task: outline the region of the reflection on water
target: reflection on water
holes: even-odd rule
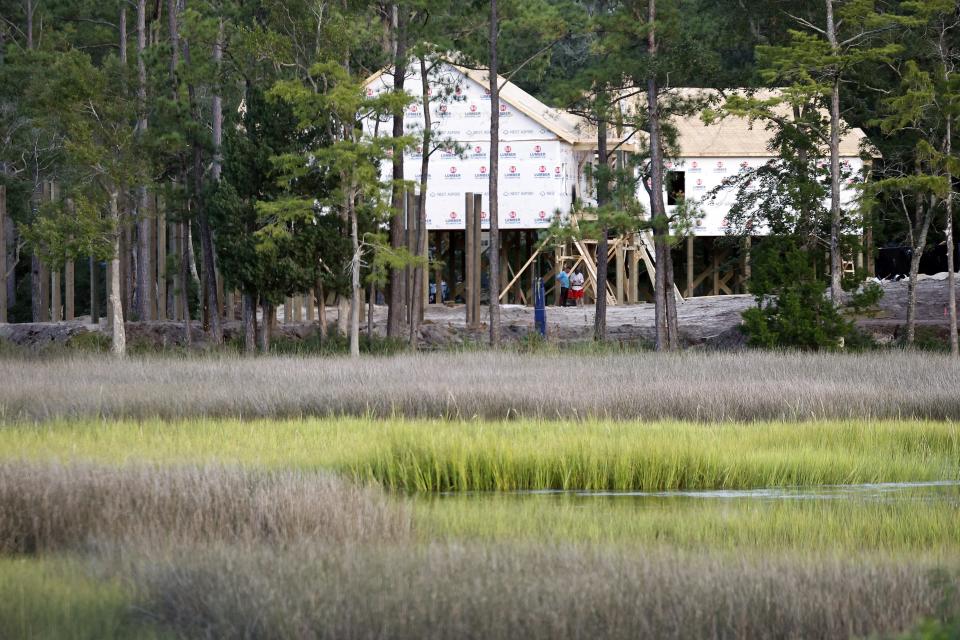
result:
[[[807,500],[835,500],[901,502],[918,501],[936,501],[951,505],[960,505],[960,481],[930,481],[840,485],[824,485],[813,487],[797,487],[761,489],[677,491],[646,492],[642,491],[589,491],[567,490],[543,490],[508,492],[496,494],[492,492],[453,492],[441,494],[446,497],[489,497],[493,495],[521,497],[531,497],[594,498],[622,498],[645,499],[653,501],[668,500],[742,500],[746,501]]]

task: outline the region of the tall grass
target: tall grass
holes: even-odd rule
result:
[[[99,579],[91,576],[80,561],[72,558],[38,559],[13,559],[0,557],[0,637],[8,639],[43,639],[106,640],[116,638],[136,638],[146,640],[153,638],[171,638],[175,636],[160,631],[145,621],[132,615],[132,610],[135,604],[132,592],[118,579]]]
[[[625,419],[746,420],[868,419],[897,418],[960,419],[960,367],[947,356],[896,351],[861,355],[745,352],[741,353],[613,354],[591,356],[502,353],[416,354],[364,359],[275,357],[256,359],[233,357],[202,359],[149,358],[119,361],[93,356],[43,360],[0,359],[0,422],[41,421],[62,418],[130,418],[355,416],[449,418]]]
[[[311,546],[286,550],[225,548],[168,558],[149,554],[131,570],[143,611],[184,637],[457,639],[542,638],[753,638],[843,638],[904,630],[921,618],[958,605],[950,582],[931,580],[931,568],[923,563],[878,559],[799,558],[763,559],[716,554],[620,551],[544,545],[537,548],[436,544],[423,547],[385,547],[331,552]]]
[[[275,469],[328,469],[404,491],[451,491],[543,489],[642,490],[744,488],[960,479],[960,427],[957,423],[902,421],[873,423],[853,421],[708,424],[675,422],[547,421],[471,422],[341,419],[283,421],[78,422],[0,427],[0,459],[89,460],[104,462],[233,463]]]
[[[250,542],[279,543],[307,539],[336,543],[360,543],[374,540],[399,540],[408,537],[411,525],[409,513],[404,504],[392,501],[376,489],[363,489],[324,474],[289,472],[259,472],[221,467],[189,467],[163,468],[140,466],[120,469],[86,465],[35,464],[0,462],[0,553],[31,553],[82,549],[97,544],[177,545],[219,542]]]
[[[415,520],[420,537],[431,540],[472,541],[505,544],[517,541],[532,543],[582,543],[629,548],[670,548],[740,552],[798,551],[816,553],[875,551],[955,558],[960,551],[960,487],[949,487],[937,495],[928,489],[910,498],[890,499],[828,496],[801,498],[655,498],[512,494],[490,494],[417,498],[414,502]]]

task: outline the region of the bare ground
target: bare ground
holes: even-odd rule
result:
[[[678,317],[682,341],[690,347],[739,348],[745,341],[739,331],[742,312],[755,304],[750,295],[692,297],[678,305]],[[486,341],[488,329],[487,321],[474,328],[466,327],[464,305],[431,306],[427,308],[420,336],[421,345],[438,348]],[[857,319],[857,324],[881,342],[894,341],[902,332],[906,321],[907,282],[883,282],[885,294],[877,308]],[[73,322],[0,324],[0,338],[18,345],[36,348],[65,343],[78,334],[101,330],[86,317]],[[650,303],[610,306],[607,313],[608,337],[613,341],[625,343],[652,342],[654,335],[654,305]],[[592,336],[594,319],[593,306],[563,308],[547,307],[548,337],[552,342],[573,342],[587,340]],[[947,282],[934,275],[918,282],[917,324],[938,335],[946,336]],[[184,335],[182,322],[131,322],[127,325],[128,339],[163,346],[183,345]],[[505,340],[519,340],[534,333],[534,313],[532,308],[518,305],[502,305],[501,310]],[[281,316],[277,334],[291,338],[301,338],[313,332],[316,327],[308,323],[284,323]],[[387,308],[377,305],[374,312],[374,333],[385,336]],[[201,347],[207,344],[198,322],[192,326],[193,343]],[[240,322],[228,322],[225,329],[228,337],[238,335],[241,330]],[[328,321],[336,323],[337,307],[328,307]],[[484,307],[481,317],[486,318],[488,312]]]

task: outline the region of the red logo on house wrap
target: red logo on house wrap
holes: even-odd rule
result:
[[[542,220],[546,219],[547,216],[545,211],[541,210],[539,213],[539,218]]]
[[[418,112],[418,107],[416,104],[412,104],[409,108],[410,112],[414,113]]]
[[[455,174],[453,173],[457,173],[457,169],[455,166],[451,166],[450,169],[450,173]]]
[[[442,113],[446,113],[447,111],[447,105],[440,105],[439,110]]]
[[[511,173],[516,173],[516,167],[514,166],[510,166],[509,171]]]
[[[482,220],[486,220],[488,217],[488,213],[485,211],[481,211],[481,218]]]
[[[517,214],[516,211],[510,211],[509,216],[512,220],[513,219],[517,218]]]
[[[482,147],[480,146],[476,146],[474,149],[475,153],[477,154],[481,154],[482,152]]]
[[[462,87],[459,85],[458,84],[455,88],[455,94],[459,96],[460,95],[462,94]]]
[[[477,111],[477,107],[475,104],[471,104],[470,106],[470,110],[471,112],[475,112]]]
[[[556,165],[554,173],[558,175],[561,173],[561,167]]]
[[[457,215],[456,211],[451,211],[449,215],[449,219],[453,220],[457,219]]]
[[[367,88],[366,93],[367,96],[373,96],[374,94],[374,92],[372,88]]]
[[[479,170],[481,174],[482,173],[486,173],[487,171],[487,170],[486,166],[481,166]]]

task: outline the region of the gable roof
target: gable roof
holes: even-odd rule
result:
[[[673,118],[672,123],[677,128],[681,157],[770,157],[776,154],[769,149],[774,134],[763,121],[735,116],[726,116],[710,124],[705,123],[698,113],[687,116]],[[859,157],[866,153],[872,157],[879,157],[879,153],[861,129],[855,127],[846,129],[840,140],[840,156],[845,157]],[[717,102],[723,99],[719,90],[688,88],[678,88],[670,91],[681,99],[708,99]],[[752,92],[752,96],[762,99],[777,97],[780,92],[775,89],[763,89]],[[790,116],[787,107],[774,108],[777,115]],[[723,92],[729,94],[747,95],[747,90],[736,89]],[[637,108],[645,107],[645,98],[641,97],[633,104]]]
[[[596,147],[596,127],[584,118],[547,105],[513,83],[498,75],[497,77],[500,88],[500,99],[564,141],[577,147],[592,149]],[[447,61],[445,64],[488,91],[490,90],[489,71],[470,69]],[[387,67],[373,74],[363,83],[367,87],[390,71],[391,67]],[[611,142],[619,142],[612,135]]]

